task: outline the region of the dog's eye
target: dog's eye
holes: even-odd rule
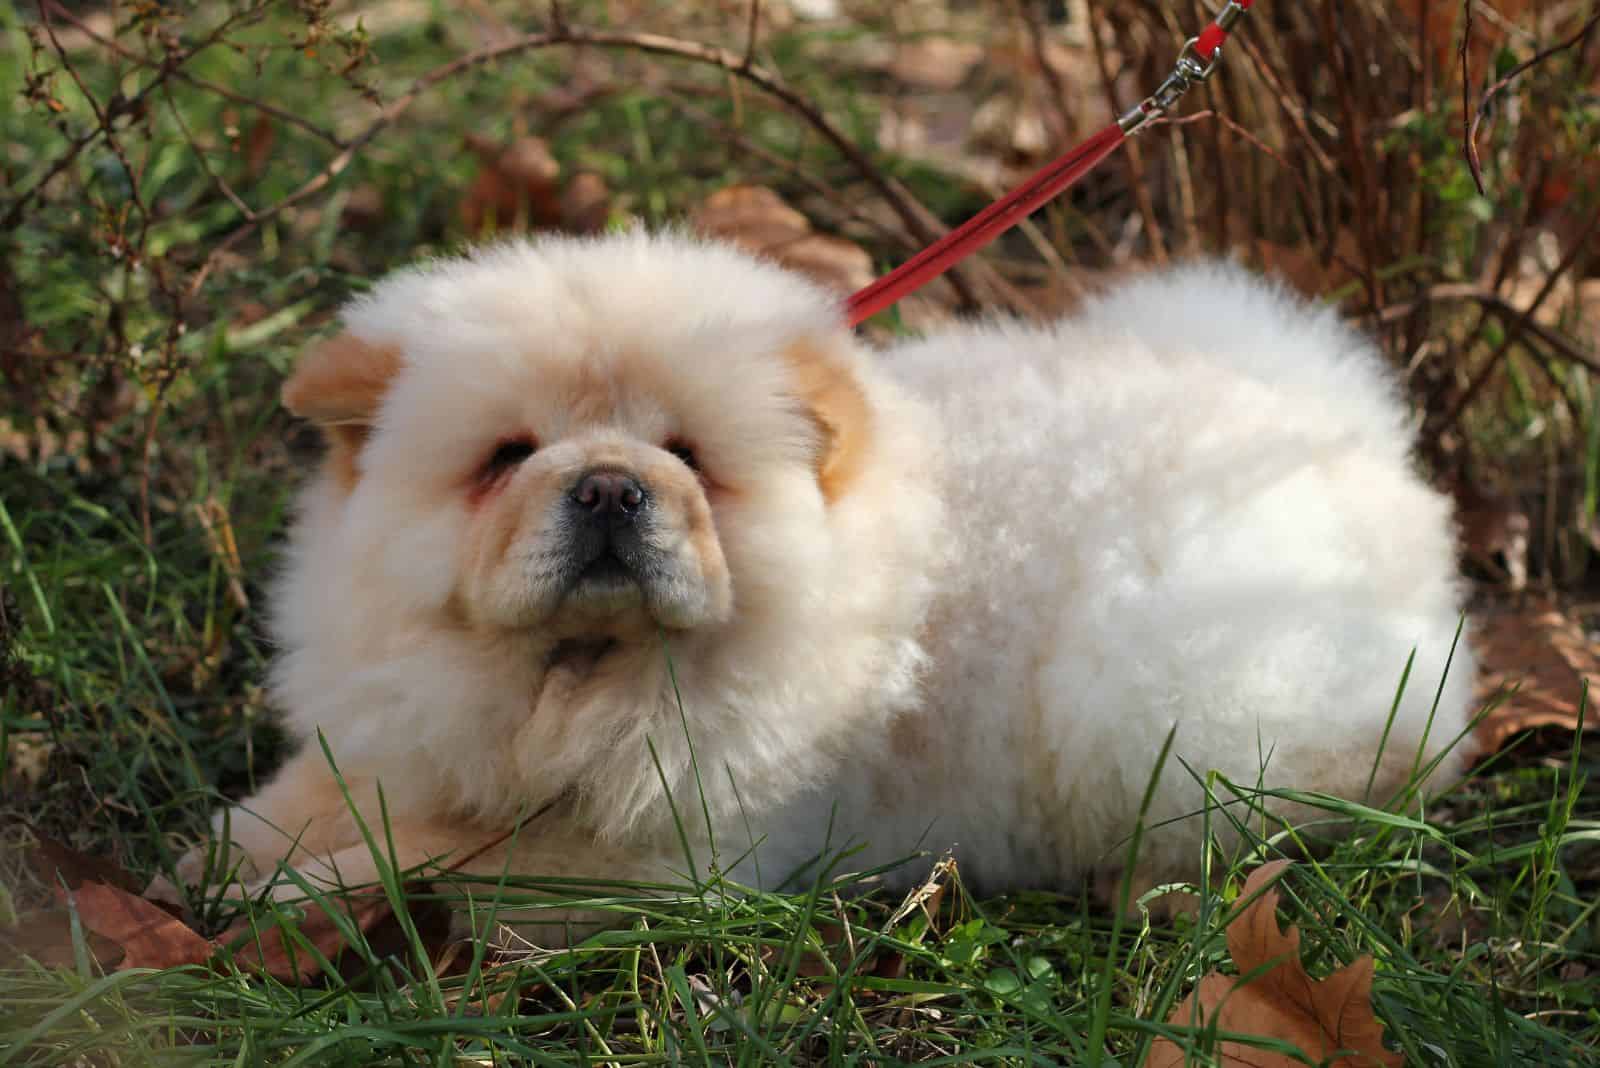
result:
[[[671,439],[664,446],[665,450],[672,454],[693,471],[700,472],[699,462],[693,447],[680,439]]]
[[[518,466],[536,452],[536,443],[530,438],[516,438],[501,442],[482,467],[482,474],[491,477]]]

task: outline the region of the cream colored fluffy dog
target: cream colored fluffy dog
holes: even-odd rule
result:
[[[1197,875],[1202,841],[1203,775],[1363,799],[1380,802],[1458,737],[1467,723],[1472,662],[1460,647],[1433,710],[1460,612],[1448,503],[1413,472],[1406,412],[1376,352],[1336,320],[1226,266],[1193,267],[1136,281],[1058,326],[977,325],[872,353],[849,332],[837,301],[781,268],[684,237],[637,235],[505,245],[396,274],[345,311],[346,333],[305,355],[283,392],[288,407],[326,429],[328,459],[304,492],[277,595],[274,693],[302,747],[274,781],[227,817],[243,878],[267,878],[282,859],[314,877],[361,884],[375,867],[314,735],[321,731],[364,818],[377,827],[380,782],[400,865],[467,863],[469,871],[657,880],[685,866],[673,806],[706,863],[701,794],[725,862],[758,844],[737,874],[778,884],[827,847],[867,843],[857,866],[953,846],[969,883],[985,892],[1026,885],[1062,886],[1121,863],[1164,738],[1176,726],[1175,748],[1156,792],[1138,874],[1144,884]],[[1398,680],[1413,648],[1416,666],[1381,747]],[[515,840],[478,852],[530,813]],[[202,850],[181,871],[201,874]]]

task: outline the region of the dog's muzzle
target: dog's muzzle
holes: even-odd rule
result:
[[[646,541],[651,517],[651,498],[648,489],[628,471],[601,467],[582,473],[568,492],[566,504],[572,584],[640,582],[647,577],[653,552]]]

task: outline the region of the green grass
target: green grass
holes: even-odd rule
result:
[[[765,181],[806,204],[805,186],[726,145],[639,77],[644,70],[823,183],[848,188],[856,176],[797,121],[731,98],[720,75],[619,58],[610,90],[576,113],[547,123],[538,105],[567,84],[571,58],[543,53],[443,87],[294,214],[272,220],[193,296],[180,286],[242,217],[215,185],[219,173],[255,205],[271,203],[327,162],[332,149],[291,126],[278,126],[268,167],[253,175],[229,139],[250,124],[228,101],[177,83],[122,133],[150,217],[130,208],[127,175],[102,143],[83,153],[0,243],[0,297],[15,295],[31,333],[21,358],[0,363],[0,597],[0,898],[26,910],[50,902],[19,847],[37,832],[152,875],[198,834],[217,799],[247,793],[284,755],[260,686],[268,659],[263,594],[295,480],[313,446],[275,406],[276,386],[298,347],[325,330],[337,302],[392,265],[463,242],[455,201],[474,171],[464,132],[508,136],[525,119],[566,166],[604,173],[623,212],[662,222],[730,180]],[[106,974],[88,959],[59,970],[0,959],[0,1065],[88,1064],[1007,1063],[1139,1064],[1176,1002],[1227,959],[1223,933],[1243,870],[1295,849],[1295,834],[1249,834],[1247,855],[1217,871],[1197,917],[1156,923],[1135,907],[1121,927],[1079,887],[974,901],[953,874],[932,918],[865,884],[844,856],[805,894],[767,895],[713,882],[648,897],[640,887],[553,886],[522,878],[474,888],[474,897],[526,910],[573,898],[615,914],[617,927],[564,952],[476,944],[440,974],[428,899],[408,903],[414,921],[355,941],[345,973],[295,988],[229,966]],[[1408,1062],[1423,1065],[1589,1064],[1600,1058],[1600,758],[1593,742],[1538,736],[1443,797],[1397,815],[1341,810],[1350,830],[1286,877],[1284,910],[1317,977],[1365,953],[1376,957],[1375,1007]],[[338,72],[361,41],[306,51],[288,45],[304,27],[281,5],[193,63],[195,73],[346,132],[373,110]],[[881,26],[815,39],[801,26],[770,38],[765,54],[940,217],[955,220],[982,202],[982,192],[922,164],[877,153],[871,81],[850,82],[817,57]],[[93,116],[71,79],[57,72],[42,102],[23,98],[30,73],[55,62],[30,57],[22,14],[0,1],[0,131],[11,152],[0,202],[29,186]],[[1593,517],[1600,438],[1590,376],[1580,368],[1557,369],[1560,398],[1515,362],[1486,443],[1507,453],[1557,450],[1550,425],[1582,443],[1582,502]],[[418,73],[478,42],[441,5],[371,36],[372,59],[350,75],[390,96]],[[92,94],[135,93],[148,77],[89,48],[73,56]],[[1126,203],[1095,194],[1053,219],[1068,234],[1083,211],[1113,233]],[[170,14],[164,25],[193,42],[233,4]],[[376,188],[385,204],[377,225],[356,225],[343,211],[362,187]],[[739,47],[742,21],[706,17],[681,32]],[[141,250],[144,267],[131,268],[117,240]],[[1194,1035],[1196,1065],[1208,1063],[1209,1039]]]
[[[1119,938],[1109,917],[1079,896],[1033,893],[976,902],[950,872],[932,917],[877,891],[841,857],[806,893],[779,896],[714,882],[663,893],[663,887],[599,887],[512,877],[472,886],[474,899],[509,920],[535,919],[538,909],[579,901],[611,913],[619,925],[567,951],[542,951],[505,936],[465,947],[448,973],[437,972],[439,942],[417,932],[434,921],[427,894],[408,901],[416,923],[353,941],[344,969],[309,987],[287,986],[230,966],[103,975],[93,965],[53,972],[19,963],[0,972],[0,1050],[22,1064],[68,1064],[91,1052],[114,1051],[123,1063],[582,1063],[833,1063],[947,1059],[958,1062],[1094,1063],[1093,1049],[1137,1065],[1153,1036],[1184,1032],[1160,1024],[1197,978],[1228,964],[1222,937],[1238,881],[1220,879],[1195,918],[1151,923],[1136,906]],[[1284,881],[1286,919],[1302,929],[1304,957],[1315,976],[1369,953],[1378,961],[1373,1003],[1410,1064],[1592,1064],[1597,1033],[1594,982],[1600,813],[1583,788],[1594,767],[1574,752],[1565,761],[1524,759],[1477,777],[1421,815],[1360,817],[1317,861],[1301,860]],[[1252,839],[1248,863],[1297,851],[1281,835]],[[1196,1064],[1205,1064],[1207,1038],[1198,1034]],[[258,906],[255,922],[268,923],[272,907]],[[397,876],[386,887],[400,901]]]

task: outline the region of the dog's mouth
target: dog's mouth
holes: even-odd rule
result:
[[[614,620],[639,613],[649,600],[651,567],[648,554],[635,547],[610,541],[580,548],[569,557],[560,610],[572,620]]]
[[[615,551],[608,549],[597,556],[579,569],[574,579],[573,587],[581,587],[591,585],[606,587],[627,584],[639,585],[639,579],[632,568]]]
[[[547,636],[572,637],[608,636],[638,638],[661,626],[673,630],[691,629],[720,619],[727,606],[713,599],[720,593],[726,598],[726,591],[707,587],[700,565],[687,539],[635,525],[620,531],[578,530],[534,561],[535,590],[541,593],[537,623]]]

